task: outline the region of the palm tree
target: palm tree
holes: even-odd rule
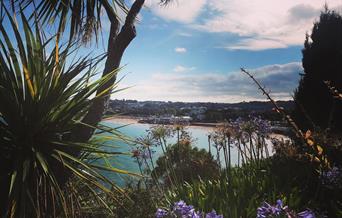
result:
[[[2,197],[0,201],[0,216],[20,217],[71,216],[81,216],[79,211],[83,206],[96,200],[109,210],[110,208],[97,192],[102,191],[115,199],[113,192],[102,184],[108,184],[116,191],[122,190],[98,171],[102,170],[120,173],[129,173],[107,165],[102,167],[96,160],[110,157],[119,153],[106,151],[101,143],[96,143],[90,139],[96,128],[105,131],[114,131],[99,125],[110,95],[117,86],[116,77],[124,51],[136,35],[134,23],[139,12],[144,4],[144,0],[136,0],[128,10],[122,0],[114,0],[112,4],[106,0],[50,0],[44,1],[26,0],[11,1],[11,11],[7,2],[1,0],[0,51],[0,162],[2,167],[0,171],[0,193]],[[96,36],[101,23],[101,11],[103,7],[111,24],[106,56],[94,58],[81,58],[71,63],[66,63],[76,45],[75,40],[81,37],[84,43],[88,41],[94,32]],[[105,66],[100,80],[89,83],[89,79],[96,75],[92,68],[106,57]],[[54,22],[58,24],[56,36],[45,40],[44,26]],[[92,199],[84,198],[74,189],[80,184],[91,193]],[[67,28],[69,22],[70,31],[69,40],[65,46],[61,46],[61,36]],[[119,7],[127,13],[126,19],[122,23],[116,14]],[[28,20],[26,16],[30,8],[35,10]],[[9,25],[12,29],[14,40],[8,33]],[[50,53],[48,48],[54,41],[53,49]],[[4,26],[5,20],[11,24]],[[20,31],[18,21],[23,27]]]
[[[94,67],[103,57],[87,58],[81,58],[75,62],[67,63],[68,57],[72,54],[76,44],[70,43],[62,47],[57,43],[53,45],[53,50],[49,53],[48,47],[54,42],[52,38],[44,40],[44,32],[40,27],[38,19],[30,23],[21,10],[19,17],[12,17],[6,7],[2,5],[9,23],[6,27],[0,22],[0,160],[0,192],[1,196],[0,211],[2,217],[20,217],[73,216],[80,213],[81,207],[91,201],[81,197],[75,189],[80,183],[92,196],[92,200],[102,202],[104,206],[110,209],[97,192],[101,191],[116,199],[113,191],[103,184],[108,184],[115,191],[122,190],[102,174],[98,170],[119,173],[129,173],[109,165],[103,166],[99,164],[98,159],[105,159],[121,153],[115,152],[109,152],[103,149],[103,144],[94,140],[85,142],[74,137],[70,137],[70,133],[82,123],[83,118],[95,102],[106,97],[115,90],[117,82],[110,86],[110,91],[99,92],[100,88],[116,77],[117,70],[108,73],[100,79],[90,83],[89,78],[95,77]],[[19,32],[18,21],[22,24],[23,30]],[[13,34],[14,38],[10,38],[9,31]],[[95,129],[95,126],[88,125],[89,128]],[[108,128],[102,131],[113,131]]]
[[[39,1],[33,0],[21,0],[17,1],[11,0],[15,12],[15,6],[26,7],[29,5],[35,8],[38,14],[38,19],[45,24],[58,23],[57,36],[58,41],[60,36],[66,29],[67,23],[69,23],[69,42],[76,38],[81,37],[84,42],[89,42],[93,35],[93,33],[97,38],[101,25],[102,8],[103,9],[110,23],[110,28],[105,65],[102,75],[104,77],[115,70],[119,68],[121,60],[125,50],[136,36],[136,32],[135,23],[136,19],[146,0],[135,0],[129,9],[124,0],[54,0]],[[89,125],[80,125],[72,131],[71,136],[76,138],[85,142],[90,139],[94,131],[90,126],[96,126],[101,120],[105,111],[107,102],[111,96],[108,95],[105,97],[94,101],[81,122]],[[97,94],[104,92],[110,93],[110,87],[116,82],[116,75],[106,83],[101,85],[97,90]],[[121,20],[117,15],[120,10],[126,13],[126,20]],[[160,5],[167,5],[172,0],[160,0]]]

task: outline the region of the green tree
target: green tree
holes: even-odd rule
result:
[[[191,181],[200,179],[214,179],[219,177],[220,173],[219,165],[207,151],[203,149],[199,149],[191,146],[191,141],[186,139],[181,139],[178,143],[171,146],[167,148],[166,154],[158,158],[156,162],[156,166],[151,175],[156,175],[158,178],[163,180],[166,186],[169,186],[175,183],[191,182]]]
[[[334,99],[327,86],[324,82],[329,80],[332,86],[336,87],[340,91],[342,91],[342,19],[341,15],[326,8],[321,14],[319,21],[314,24],[311,35],[307,35],[302,52],[303,56],[302,63],[304,69],[304,73],[295,92],[295,98],[296,106],[293,115],[299,126],[304,130],[318,128],[322,130],[329,128],[335,132],[340,132],[342,129],[342,102]]]

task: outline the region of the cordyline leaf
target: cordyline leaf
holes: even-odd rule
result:
[[[89,171],[84,170],[80,170],[79,168],[73,166],[68,162],[64,160],[64,165],[74,173],[75,175],[89,183],[94,185],[99,188],[106,193],[110,193],[112,191],[111,190],[102,185],[99,181],[103,181],[104,182],[106,181],[105,177],[104,177],[97,172],[92,169],[86,164],[76,158],[74,158],[71,156],[59,151],[55,151],[62,155],[63,156],[68,158],[74,161],[84,167]],[[55,156],[53,157],[57,158],[57,156]]]
[[[3,187],[9,195],[4,197],[7,202],[8,208],[1,208],[4,212],[3,216],[24,216],[31,217],[40,216],[55,211],[52,216],[66,217],[72,214],[78,214],[76,205],[90,205],[79,197],[69,198],[66,184],[79,184],[84,183],[93,189],[87,192],[99,191],[115,201],[115,197],[109,187],[116,191],[122,191],[115,183],[99,172],[103,171],[119,173],[130,175],[135,174],[113,167],[107,158],[116,155],[127,155],[126,153],[114,151],[115,146],[103,145],[103,140],[96,140],[85,143],[75,141],[71,142],[67,140],[71,130],[75,128],[86,114],[89,107],[96,99],[107,95],[96,96],[96,91],[118,74],[119,69],[100,79],[90,82],[88,78],[93,76],[97,65],[103,60],[103,56],[92,59],[88,57],[80,58],[69,64],[68,58],[74,51],[76,44],[68,42],[67,47],[53,41],[57,36],[45,39],[43,31],[38,23],[39,19],[28,20],[21,9],[18,19],[22,27],[19,32],[15,19],[9,16],[9,24],[13,30],[14,37],[7,33],[7,29],[0,22],[0,145],[0,154],[6,167],[1,169],[1,175],[8,175],[7,186]],[[125,138],[115,129],[99,125],[101,129],[113,135],[114,141]],[[100,199],[104,209],[110,209]],[[54,76],[57,68],[58,68],[58,76]],[[77,181],[71,180],[77,175]],[[51,9],[47,3],[46,10]],[[100,165],[101,161],[107,165]],[[91,161],[98,159],[97,163]],[[7,16],[11,15],[7,11]],[[114,90],[118,86],[113,86]]]
[[[14,19],[15,17],[16,16],[12,17],[6,8],[5,6],[4,8],[8,18],[11,23],[11,26],[15,35],[15,36],[17,43],[22,64],[22,66],[26,82],[32,98],[34,98],[35,94],[35,89],[34,91],[33,84],[31,78],[31,76],[28,71],[27,66],[26,52],[25,51],[23,41],[19,32],[18,27]],[[24,29],[25,31],[25,26]]]
[[[13,187],[16,180],[17,173],[16,169],[13,173],[12,171],[10,185],[9,191],[9,195],[13,194],[12,193]]]
[[[126,174],[134,176],[141,177],[141,175],[139,174],[134,173],[124,170],[119,169],[112,167],[106,167],[99,165],[91,164],[90,166],[93,168],[99,169],[101,170],[113,172],[122,174]]]
[[[323,153],[323,148],[319,145],[317,145],[317,147],[318,155],[322,155]]]

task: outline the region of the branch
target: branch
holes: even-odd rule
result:
[[[110,19],[111,24],[116,23],[118,23],[118,19],[116,14],[113,8],[108,2],[107,0],[100,0],[100,1],[102,5],[106,11],[109,21]]]
[[[136,0],[128,12],[126,17],[125,22],[120,32],[118,32],[119,26],[119,22],[114,12],[113,14],[113,9],[106,0],[101,0],[105,8],[110,21],[111,21],[111,27],[110,36],[108,42],[108,46],[107,59],[105,63],[105,67],[103,71],[102,76],[103,77],[116,70],[120,67],[121,60],[125,50],[133,39],[136,37],[136,30],[134,24],[135,20],[143,5],[146,0]],[[116,77],[115,76],[97,90],[97,94],[107,92],[103,94],[107,97],[103,97],[95,99],[88,111],[87,115],[83,118],[82,122],[90,126],[82,125],[73,131],[73,137],[77,137],[80,141],[88,141],[92,135],[95,129],[88,127],[91,126],[96,126],[101,121],[106,108],[106,104],[107,104],[110,98],[110,94],[112,90],[110,88],[116,82]]]
[[[277,112],[283,116],[283,117],[289,124],[293,129],[298,137],[304,139],[305,139],[305,137],[303,133],[296,124],[290,116],[286,114],[286,112],[282,109],[284,108],[279,107],[269,94],[265,89],[266,88],[262,87],[260,83],[255,79],[253,75],[252,75],[247,71],[243,68],[241,68],[241,71],[250,77],[262,92],[273,105]]]

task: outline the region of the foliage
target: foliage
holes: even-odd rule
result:
[[[124,190],[124,194],[120,194],[121,204],[113,204],[114,208],[113,209],[115,216],[119,218],[123,217],[128,218],[134,218],[139,217],[150,218],[154,217],[157,206],[157,202],[162,199],[163,195],[158,189],[151,187],[147,189],[143,184],[139,182],[137,183],[128,183]]]
[[[245,165],[240,168],[234,168],[230,171],[232,176],[228,179],[227,177],[223,176],[219,179],[195,181],[195,182],[185,184],[181,187],[170,191],[168,194],[168,201],[172,202],[178,199],[182,199],[190,204],[203,211],[207,211],[213,209],[227,217],[256,217],[256,211],[261,202],[266,201],[275,202],[279,196],[292,208],[297,208],[304,203],[301,198],[300,191],[296,186],[292,186],[293,183],[289,182],[286,186],[287,190],[283,189],[281,186],[277,186],[277,176],[275,176],[271,170],[271,160],[267,160],[262,163],[262,165],[252,164]],[[285,175],[280,178],[288,178]]]
[[[182,125],[176,125],[172,127],[163,125],[151,126],[147,132],[146,136],[138,137],[135,141],[137,146],[132,151],[132,156],[138,164],[141,174],[144,174],[149,178],[145,180],[145,183],[148,187],[152,181],[156,186],[163,185],[169,186],[200,178],[211,178],[216,177],[219,173],[219,166],[217,163],[209,153],[203,149],[199,150],[198,148],[192,146],[193,140],[191,136]],[[163,153],[155,162],[154,158],[154,147],[160,147]],[[173,136],[177,136],[177,143],[173,144],[168,144],[168,139]]]
[[[96,38],[99,36],[101,27],[102,8],[104,7],[109,10],[115,15],[120,11],[127,12],[127,9],[124,0],[116,0],[112,1],[104,0],[94,0],[90,1],[86,0],[71,0],[55,1],[49,0],[45,1],[29,0],[23,0],[19,1],[13,1],[13,5],[18,7],[28,6],[33,7],[37,12],[37,16],[42,24],[50,24],[57,23],[58,35],[68,29],[70,36],[70,40],[77,37],[81,37],[83,42],[89,42],[91,39],[93,34],[95,34]]]
[[[212,211],[207,213],[198,211],[196,211],[192,205],[187,205],[184,201],[180,200],[180,201],[174,203],[171,209],[166,210],[161,208],[158,208],[156,214],[156,218],[181,218],[185,217],[200,218],[223,218],[223,216],[218,214],[217,214],[215,210]]]
[[[294,133],[294,145],[287,143],[280,146],[276,146],[277,153],[274,157],[278,159],[271,165],[281,169],[272,172],[277,177],[286,181],[282,187],[287,187],[287,177],[282,177],[282,174],[277,174],[277,172],[284,173],[290,178],[294,178],[299,177],[299,180],[293,180],[298,181],[293,185],[303,191],[301,194],[304,199],[312,205],[312,208],[323,211],[323,218],[326,214],[330,217],[341,217],[342,213],[340,188],[335,181],[339,181],[338,170],[331,171],[332,165],[340,163],[340,158],[332,159],[331,156],[333,144],[331,142],[337,142],[340,144],[341,141],[337,134],[332,134],[328,131],[321,132],[317,131],[313,134],[309,129],[304,133],[298,126],[296,122],[281,108],[276,103],[265,89],[250,73],[243,69],[240,69],[253,80],[262,92],[270,101],[274,106],[276,111],[281,114],[291,127]],[[298,169],[303,169],[296,164],[299,161],[304,163],[305,168],[309,167],[308,170],[297,172]],[[328,188],[327,184],[335,184],[333,187]],[[302,176],[309,172],[312,172],[307,177]],[[327,179],[325,178],[328,174],[332,178]],[[285,166],[291,166],[288,168],[282,168]],[[293,169],[297,169],[295,173],[293,173]],[[282,161],[285,157],[285,163]],[[300,181],[306,181],[304,184]],[[330,192],[334,189],[334,193]],[[332,197],[326,197],[330,195]]]
[[[171,146],[167,149],[166,154],[158,158],[156,162],[156,166],[152,173],[152,177],[154,174],[158,179],[162,179],[167,186],[171,186],[174,179],[178,183],[188,182],[202,178],[202,179],[217,178],[219,174],[219,167],[217,163],[209,153],[203,149],[199,150],[197,147],[192,147],[189,141],[180,141],[179,144],[175,144]]]
[[[0,24],[1,41],[0,74],[0,142],[1,146],[0,159],[1,168],[0,172],[1,216],[20,217],[68,216],[79,216],[83,200],[77,188],[79,183],[83,184],[82,192],[86,191],[91,194],[93,199],[101,202],[105,208],[106,204],[96,192],[101,191],[114,199],[115,197],[108,187],[112,186],[115,190],[120,191],[113,182],[108,180],[99,170],[123,173],[128,173],[108,165],[98,165],[95,160],[119,154],[119,153],[106,151],[101,140],[84,143],[69,140],[69,133],[79,122],[85,114],[91,103],[96,99],[104,97],[103,94],[93,96],[98,87],[110,80],[117,72],[113,72],[105,77],[90,83],[89,79],[95,75],[94,70],[99,59],[82,58],[72,62],[67,61],[75,47],[71,44],[60,46],[57,41],[53,43],[54,37],[44,41],[44,34],[37,19],[31,23],[25,18],[24,12],[20,10],[20,19],[10,16],[7,9],[3,7],[7,14],[6,18],[12,31]],[[21,22],[23,29],[19,32],[17,20]],[[77,180],[68,180],[72,175]],[[113,131],[109,129],[97,126],[107,131]]]
[[[276,205],[272,205],[266,202],[263,202],[262,206],[260,206],[257,210],[257,218],[274,217],[278,217],[297,218],[314,218],[316,217],[314,213],[310,210],[307,210],[297,213],[289,208],[288,206],[283,205],[283,204],[282,200],[278,199],[276,203]]]
[[[209,136],[210,140],[212,141],[217,153],[216,156],[219,163],[221,166],[220,155],[220,150],[223,149],[225,167],[228,172],[232,165],[231,160],[231,149],[234,145],[238,152],[238,159],[237,164],[239,167],[241,162],[242,164],[253,161],[258,161],[265,157],[269,157],[270,153],[268,146],[266,141],[269,137],[271,130],[270,122],[264,120],[259,117],[255,117],[249,116],[248,119],[239,118],[233,121],[226,122],[222,124],[217,126],[214,130]]]
[[[311,35],[307,35],[302,52],[303,56],[302,63],[304,70],[303,76],[295,93],[294,99],[296,103],[296,107],[294,111],[294,118],[302,130],[312,129],[319,129],[324,130],[328,127],[330,131],[342,133],[342,102],[335,99],[331,94],[328,87],[324,82],[327,81],[338,90],[342,91],[342,73],[341,75],[342,63],[341,61],[342,57],[342,19],[341,15],[334,11],[326,9],[321,13],[319,21],[314,24]]]

